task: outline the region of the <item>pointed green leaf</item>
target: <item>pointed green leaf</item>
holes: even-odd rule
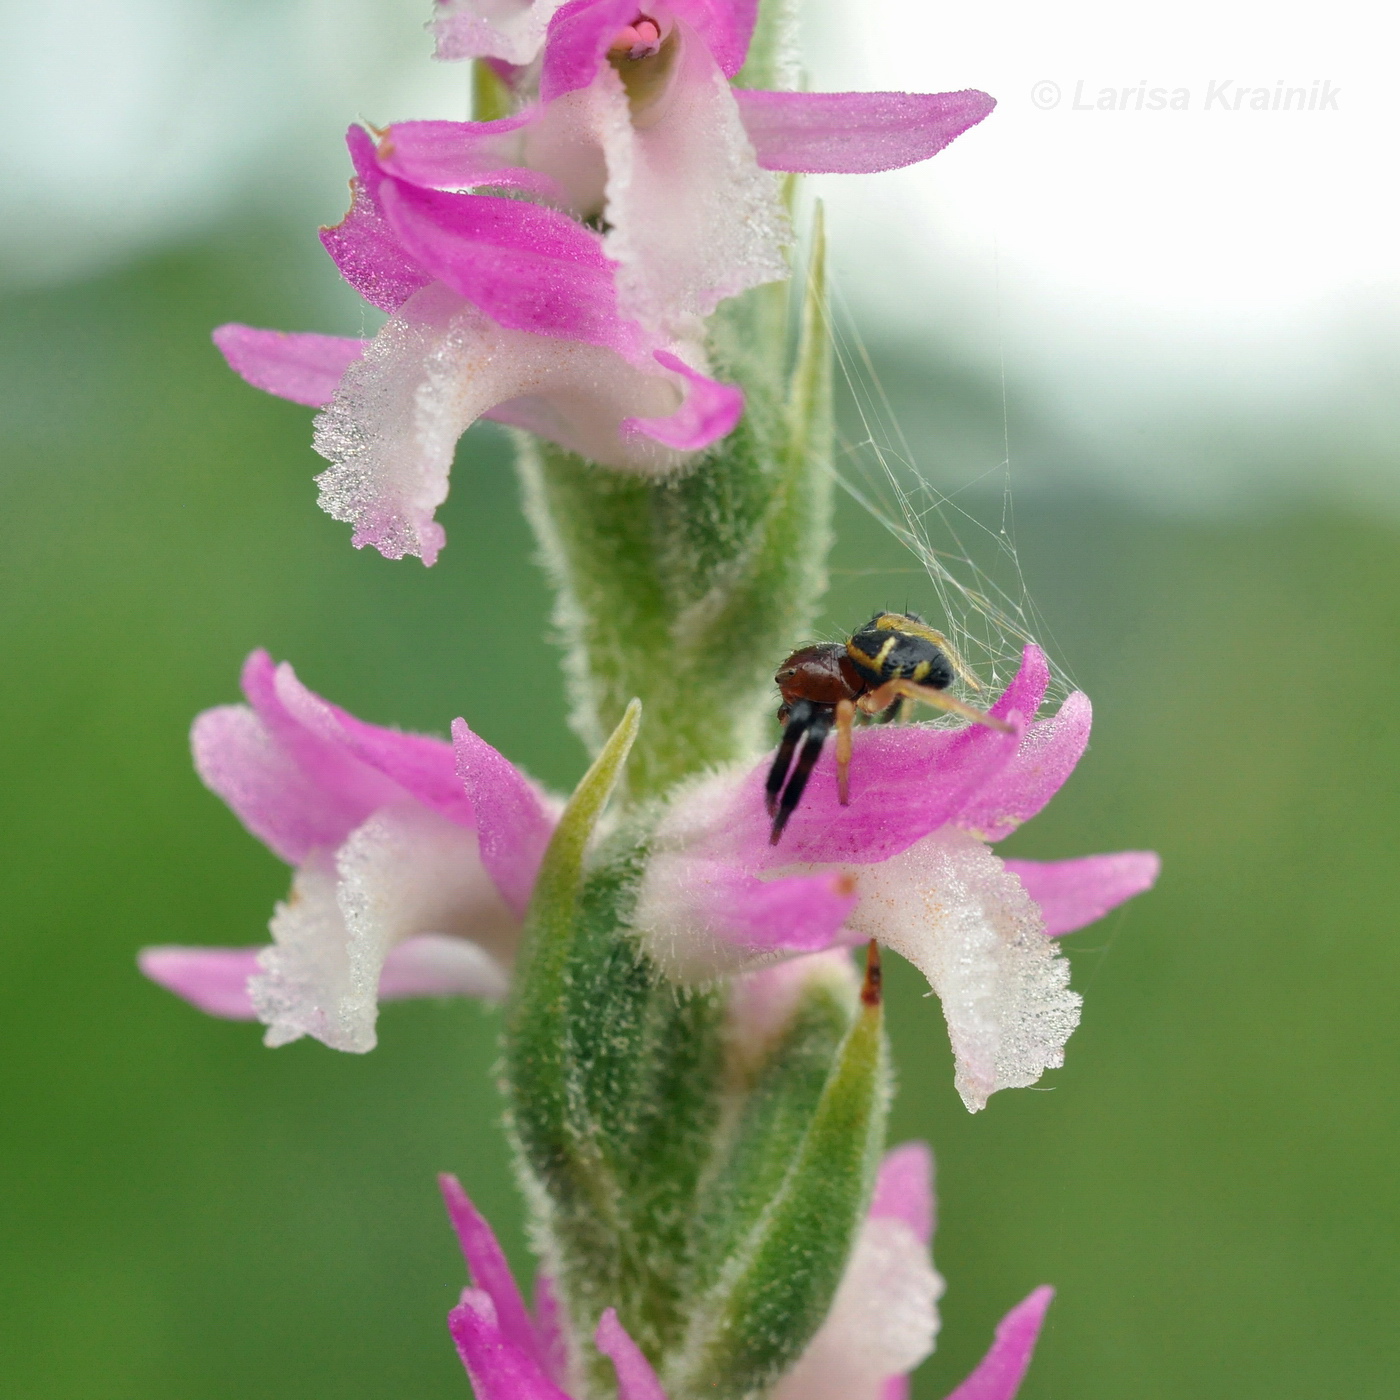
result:
[[[849,980],[822,967],[804,986],[786,1023],[760,1064],[751,1070],[747,1095],[719,1167],[710,1178],[695,1210],[699,1221],[696,1261],[690,1284],[692,1295],[703,1298],[713,1287],[728,1260],[742,1250],[764,1210],[782,1188],[793,1161],[811,1125],[838,1052],[852,1022],[854,998]]]
[[[674,1392],[735,1400],[763,1393],[798,1357],[827,1314],[872,1192],[883,1137],[889,1094],[887,1053],[878,985],[868,978],[860,1010],[841,1048],[810,1123],[783,1182],[742,1245],[728,1259],[708,1298],[698,1307],[685,1353],[676,1368]]]

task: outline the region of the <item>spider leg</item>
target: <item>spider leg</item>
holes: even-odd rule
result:
[[[849,804],[849,769],[852,753],[852,732],[856,711],[854,702],[848,698],[838,702],[835,710],[836,742],[836,755],[839,803],[844,806]]]
[[[786,709],[786,721],[782,738],[769,771],[766,784],[766,804],[769,817],[775,817],[778,809],[778,799],[788,775],[798,743],[811,724],[816,708],[812,703],[804,700],[796,700]]]
[[[807,726],[804,744],[786,786],[783,790],[774,815],[769,844],[776,846],[789,819],[799,803],[833,721],[833,713],[830,707],[814,707],[815,712]]]
[[[1012,726],[974,707],[970,706],[941,690],[904,679],[894,679],[867,693],[857,704],[868,713],[877,713],[901,698],[915,700],[963,717],[1001,732],[1011,732]]]
[[[905,707],[903,697],[897,697],[889,706],[873,717],[873,722],[879,724],[887,724],[902,718],[902,712]]]

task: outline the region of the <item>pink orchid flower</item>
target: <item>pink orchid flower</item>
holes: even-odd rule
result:
[[[315,447],[333,465],[318,477],[321,505],[333,518],[353,524],[355,547],[371,544],[390,559],[414,554],[432,565],[445,539],[433,513],[446,498],[455,444],[465,428],[482,415],[535,432],[604,465],[646,472],[667,472],[732,429],[742,411],[742,394],[693,368],[701,354],[644,332],[619,312],[613,273],[599,235],[554,209],[515,199],[427,190],[383,173],[367,132],[353,127],[347,138],[356,171],[353,205],[342,224],[323,231],[323,242],[348,282],[391,318],[372,340],[270,331],[231,323],[215,330],[213,338],[232,368],[256,388],[323,410],[316,422]]]
[[[834,756],[828,746],[778,846],[770,846],[763,790],[768,763],[702,780],[677,795],[655,831],[634,922],[653,956],[679,980],[696,981],[827,948],[874,938],[917,965],[941,999],[956,1059],[956,1085],[969,1110],[978,1111],[996,1089],[1033,1084],[1045,1069],[1062,1065],[1064,1044],[1078,1023],[1080,999],[1068,986],[1069,968],[1052,939],[1083,927],[1155,882],[1160,861],[1150,852],[1124,852],[1049,863],[997,857],[990,847],[1040,811],[1069,776],[1088,742],[1092,714],[1087,697],[1076,691],[1052,718],[1035,720],[1050,678],[1041,650],[1028,645],[1019,671],[990,712],[1012,726],[1006,734],[979,726],[951,729],[922,725],[866,728],[856,734],[848,806],[839,805]]]
[[[307,690],[287,664],[275,665],[264,651],[252,654],[241,679],[248,703],[207,710],[194,723],[192,741],[196,766],[203,780],[271,850],[296,868],[291,894],[271,918],[272,945],[247,948],[158,947],[141,953],[140,967],[149,978],[212,1014],[232,1019],[261,1019],[273,1047],[310,1035],[336,1049],[362,1052],[374,1048],[377,1001],[419,996],[468,995],[497,999],[504,994],[526,904],[558,810],[524,775],[458,720],[453,743],[367,724]]]
[[[934,1224],[931,1153],[922,1143],[909,1143],[890,1152],[882,1165],[873,1202],[826,1320],[793,1368],[775,1387],[772,1400],[907,1400],[908,1374],[931,1352],[939,1324],[935,1304],[944,1287],[927,1254]],[[441,1187],[473,1281],[449,1316],[449,1327],[479,1400],[569,1400],[567,1360],[558,1305],[548,1276],[538,1279],[535,1317],[528,1311],[495,1236],[453,1176],[443,1176]],[[1053,1290],[1039,1287],[1002,1320],[986,1357],[947,1400],[1013,1400],[1029,1364]],[[594,1341],[616,1367],[620,1400],[667,1400],[652,1367],[609,1308],[601,1318]]]
[[[637,0],[536,0],[535,5],[501,4],[499,0],[457,0],[438,9],[438,57],[490,57],[533,66],[513,76],[521,94],[538,79],[538,98],[512,117],[485,123],[409,122],[391,127],[380,149],[386,170],[427,188],[458,189],[545,177],[557,203],[581,218],[603,220],[603,252],[616,263],[621,312],[655,333],[691,341],[720,300],[789,274],[783,247],[792,237],[777,183],[766,172],[865,173],[900,168],[929,158],[992,111],[994,100],[977,90],[932,94],[736,90],[729,85],[745,61],[757,16],[754,0],[660,0],[638,9]]]

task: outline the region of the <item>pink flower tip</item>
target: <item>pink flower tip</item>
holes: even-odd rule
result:
[[[210,1015],[231,1020],[256,1020],[256,1012],[247,990],[248,978],[261,970],[256,959],[262,948],[212,948],[163,946],[146,948],[138,954],[137,964],[145,977]]]

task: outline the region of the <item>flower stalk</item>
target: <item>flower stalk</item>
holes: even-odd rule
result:
[[[787,287],[757,288],[712,318],[712,358],[721,377],[743,384],[747,411],[735,431],[685,473],[658,481],[608,472],[541,440],[519,436],[518,459],[526,510],[556,594],[555,631],[565,647],[574,728],[594,752],[634,697],[642,698],[648,718],[627,768],[628,792],[637,799],[657,797],[691,774],[762,751],[771,711],[772,665],[809,632],[826,585],[832,511],[830,345],[825,318],[825,233],[817,210],[805,281],[799,281],[798,344],[789,353]]]
[[[270,1046],[309,1035],[343,1051],[373,1049],[379,1003],[404,996],[467,995],[501,1002],[506,1119],[540,1270],[532,1316],[490,1230],[454,1179],[443,1186],[473,1281],[449,1319],[479,1400],[895,1400],[938,1333],[930,1155],[920,1144],[883,1151],[892,1077],[881,990],[882,946],[921,968],[942,1002],[967,1108],[1060,1064],[1081,1004],[1054,941],[1152,884],[1156,857],[1135,851],[1049,863],[1002,860],[991,848],[1050,801],[1085,749],[1091,712],[1082,694],[1040,719],[1049,665],[1033,644],[1009,687],[965,727],[838,727],[839,762],[813,724],[779,824],[765,799],[775,666],[809,636],[825,586],[832,533],[832,372],[821,208],[812,214],[803,276],[789,277],[796,175],[887,170],[929,158],[992,110],[985,93],[815,93],[799,90],[792,0],[666,0],[643,12],[630,0],[436,0],[438,57],[472,60],[473,120],[351,128],[352,208],[321,240],[340,271],[389,320],[369,341],[224,325],[214,337],[232,367],[253,385],[315,408],[322,506],[385,556],[433,563],[447,539],[437,519],[459,434],[483,416],[513,431],[524,506],[551,584],[575,727],[593,762],[567,803],[546,793],[458,718],[450,742],[370,725],[323,699],[261,652],[244,667],[245,700],[201,715],[192,736],[199,775],[295,873],[262,948],[145,950],[143,971],[212,1015],[263,1021]],[[1013,1400],[1051,1295],[1043,1288],[1015,1308],[955,1400]],[[862,702],[880,710],[931,673],[879,673],[884,660],[864,654]]]

